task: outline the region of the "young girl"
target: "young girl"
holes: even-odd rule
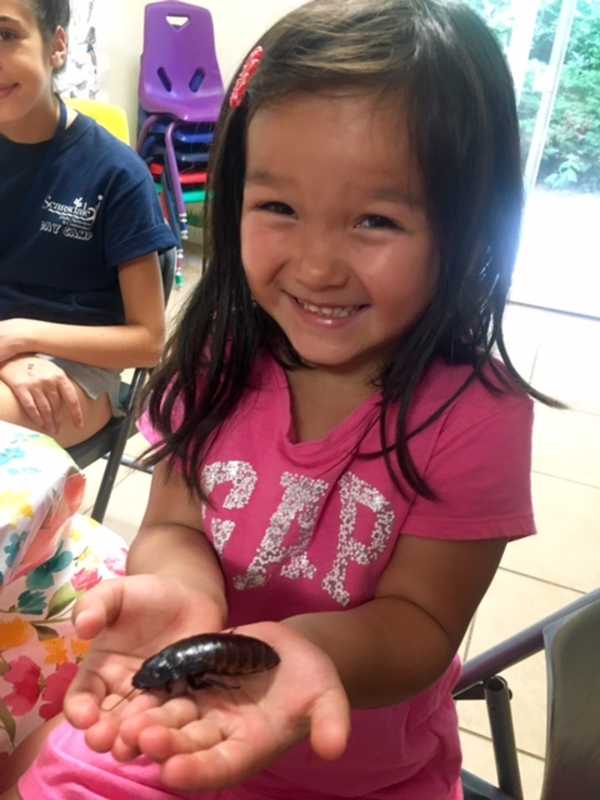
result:
[[[173,237],[163,220],[148,171],[137,155],[90,119],[68,110],[54,91],[53,75],[64,66],[67,50],[68,0],[0,0],[0,277],[0,419],[52,434],[65,447],[86,439],[103,426],[118,409],[119,371],[126,367],[155,365],[161,353],[164,333],[164,305],[157,253],[174,245]]]
[[[191,299],[154,382],[142,427],[153,445],[154,477],[144,521],[128,557],[128,577],[101,584],[80,601],[74,617],[78,634],[95,642],[64,703],[68,723],[59,724],[18,786],[21,798],[202,798],[206,800],[335,800],[455,800],[461,796],[458,726],[451,694],[461,668],[455,652],[501,560],[506,542],[534,532],[530,495],[531,390],[517,374],[505,351],[501,325],[517,244],[522,202],[518,128],[512,82],[500,49],[488,29],[465,5],[429,0],[315,0],[289,15],[264,36],[237,78],[221,117],[214,160],[206,274]],[[232,628],[270,643],[282,660],[275,669],[235,680],[239,688],[211,688],[175,697],[145,692],[106,712],[131,689],[132,676],[145,658],[183,636]],[[505,364],[492,359],[496,346]]]

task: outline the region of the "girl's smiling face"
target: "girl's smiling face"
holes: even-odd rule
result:
[[[407,126],[399,124],[398,117],[368,95],[299,95],[277,105],[259,109],[249,125],[247,141],[247,167],[241,225],[242,259],[253,298],[280,326],[302,359],[317,367],[354,374],[362,382],[369,381],[388,358],[391,350],[430,302],[437,277],[436,249],[426,214],[421,181],[410,151]]]
[[[23,143],[41,141],[52,136],[56,123],[56,105],[53,95],[53,72],[62,66],[66,57],[66,34],[60,27],[50,42],[44,41],[35,16],[27,0],[0,0],[0,134]]]

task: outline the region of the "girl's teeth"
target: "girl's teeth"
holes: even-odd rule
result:
[[[349,316],[357,311],[358,307],[354,306],[348,307],[335,307],[337,308],[315,306],[311,304],[298,301],[299,303],[304,309],[323,317],[334,318],[344,318]]]

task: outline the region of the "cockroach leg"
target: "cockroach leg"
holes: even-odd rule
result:
[[[198,674],[196,675],[188,675],[186,679],[188,684],[191,688],[196,690],[206,688],[238,689],[242,687],[238,685],[234,685],[223,683],[213,678],[208,678],[202,674]]]

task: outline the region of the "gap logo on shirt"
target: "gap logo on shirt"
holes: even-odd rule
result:
[[[48,195],[42,203],[42,217],[40,227],[41,232],[55,236],[61,235],[66,238],[87,242],[93,239],[94,235],[93,231],[95,222],[103,199],[103,195],[98,195],[96,205],[90,205],[80,196],[74,198],[71,204],[63,203],[53,199],[52,195]]]
[[[353,564],[365,567],[376,562],[384,553],[394,533],[396,514],[392,503],[380,490],[349,470],[332,487],[327,481],[285,471],[281,476],[278,506],[273,508],[267,527],[247,525],[241,534],[236,528],[236,520],[225,517],[226,510],[238,511],[250,507],[260,478],[250,462],[234,460],[207,464],[202,471],[202,483],[208,497],[220,485],[231,484],[231,488],[222,503],[221,509],[204,504],[202,511],[208,533],[219,556],[223,556],[224,550],[237,535],[243,535],[247,541],[253,535],[257,537],[255,554],[244,572],[233,577],[233,587],[240,592],[265,586],[276,572],[290,580],[319,580],[323,591],[342,607],[349,606],[352,597],[350,572]],[[336,546],[329,563],[318,565],[312,561],[311,548],[323,501],[331,488],[337,500],[331,517],[324,524]],[[368,513],[365,517],[358,512],[361,507]]]

